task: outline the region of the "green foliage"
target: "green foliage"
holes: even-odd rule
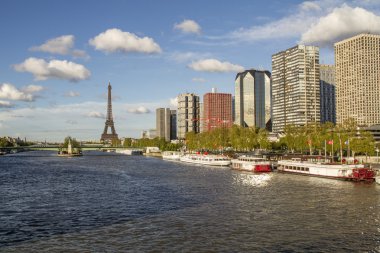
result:
[[[216,128],[210,131],[197,134],[190,132],[186,134],[186,146],[188,150],[198,150],[205,149],[209,150],[218,151],[224,150],[227,148],[231,148],[237,151],[248,151],[252,150],[256,148],[265,149],[271,148],[271,144],[268,139],[268,133],[265,129],[245,128],[235,125],[230,128]]]
[[[159,138],[157,137],[153,139],[144,138],[138,139],[132,142],[132,140],[129,142],[128,140],[127,144],[125,142],[124,145],[125,147],[143,148],[148,147],[160,147],[158,148],[162,151],[175,151],[179,150],[182,146],[182,144],[175,144],[168,142],[166,142],[164,138]],[[129,145],[130,142],[130,146],[127,146],[125,145]]]
[[[80,144],[76,139],[69,136],[64,139],[63,148],[68,148],[69,139],[71,142],[72,149],[73,148],[79,148],[80,146]]]
[[[6,137],[1,137],[0,140],[0,147],[12,147],[13,145],[13,143],[9,141]]]
[[[290,152],[299,152],[303,153],[308,150],[309,153],[313,154],[317,151],[320,155],[325,152],[325,143],[332,139],[333,145],[326,144],[327,152],[333,153],[343,157],[344,152],[348,154],[348,150],[352,151],[353,155],[361,153],[361,154],[372,155],[375,149],[375,142],[373,136],[368,131],[359,130],[356,123],[353,119],[349,119],[335,126],[330,122],[323,124],[310,124],[307,126],[303,126],[287,125],[285,128],[285,132],[278,145],[281,146],[281,143],[285,144]]]

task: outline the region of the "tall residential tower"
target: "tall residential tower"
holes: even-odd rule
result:
[[[319,48],[314,46],[298,45],[278,53],[272,56],[272,124],[273,132],[283,132],[286,125],[291,124],[302,126],[307,124],[320,122],[320,89]]]

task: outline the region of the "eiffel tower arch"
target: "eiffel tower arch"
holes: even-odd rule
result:
[[[101,141],[112,142],[112,140],[118,139],[118,135],[116,132],[113,119],[112,110],[112,101],[111,92],[112,88],[110,82],[108,85],[108,95],[107,114],[104,130],[101,136]],[[111,129],[111,133],[108,133],[108,129],[110,128]]]

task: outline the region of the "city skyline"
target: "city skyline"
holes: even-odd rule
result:
[[[355,1],[323,0],[319,1],[294,1],[290,4],[283,1],[273,1],[264,4],[259,1],[222,2],[223,4],[204,3],[200,1],[172,1],[148,2],[117,1],[94,3],[90,1],[81,1],[77,3],[49,3],[42,1],[25,2],[17,1],[2,1],[0,11],[0,31],[4,34],[0,53],[0,135],[39,140],[59,141],[68,135],[85,140],[97,140],[102,131],[107,110],[107,87],[109,80],[113,88],[113,105],[115,126],[120,137],[138,137],[143,129],[155,128],[155,109],[162,106],[176,109],[175,98],[182,93],[195,93],[201,97],[215,86],[219,92],[234,94],[234,78],[238,72],[253,68],[271,70],[271,55],[301,43],[320,47],[320,64],[334,64],[333,43],[363,32],[380,33],[380,3],[376,1]]]

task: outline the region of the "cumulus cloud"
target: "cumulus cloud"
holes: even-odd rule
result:
[[[70,61],[62,60],[52,60],[47,62],[43,59],[35,58],[32,57],[27,59],[23,62],[19,64],[13,66],[16,71],[21,72],[28,72],[34,75],[35,80],[46,80],[50,78],[54,78],[67,80],[75,82],[81,80],[88,79],[92,73],[84,66]]]
[[[8,101],[4,101],[0,100],[0,108],[10,108],[14,106],[13,104]]]
[[[79,97],[80,95],[80,93],[78,92],[72,91],[68,91],[70,92],[65,93],[65,96],[68,97]]]
[[[64,35],[59,37],[47,40],[45,43],[39,46],[35,46],[30,49],[32,51],[40,51],[54,54],[58,54],[65,55],[69,53],[74,44],[75,39],[73,35]]]
[[[20,90],[15,87],[14,85],[6,83],[4,83],[0,85],[0,99],[14,100],[21,101],[32,101],[34,100],[34,96],[31,94]]]
[[[22,90],[23,92],[28,93],[34,93],[39,92],[45,89],[43,86],[35,85],[29,85],[22,88]]]
[[[174,29],[179,30],[184,33],[191,33],[200,34],[201,32],[201,28],[199,24],[193,20],[192,20],[187,19],[182,22],[174,25]]]
[[[214,59],[206,59],[202,60],[196,61],[188,65],[188,67],[196,71],[215,72],[239,72],[244,71],[244,67],[234,64],[231,63],[226,61],[224,62]]]
[[[193,80],[191,81],[195,82],[202,83],[206,82],[206,79],[202,78],[198,78],[196,77],[191,79]]]
[[[146,37],[141,38],[134,34],[133,33],[125,32],[119,29],[113,28],[114,29],[109,29],[93,38],[89,40],[89,44],[93,46],[97,50],[103,51],[107,53],[118,52],[128,53],[131,52],[145,53],[150,54],[155,53],[159,53],[162,51],[160,47],[152,38]]]
[[[31,51],[37,51],[49,53],[54,54],[66,55],[70,54],[75,58],[89,58],[89,57],[85,51],[76,49],[73,49],[75,39],[74,35],[64,35],[62,36],[47,40],[45,43],[39,46],[35,46],[30,48]]]
[[[360,33],[380,33],[380,17],[371,12],[359,7],[353,8],[345,4],[340,7],[335,9],[326,16],[322,17],[305,32],[301,35],[301,43],[318,45],[321,46],[328,46],[342,39],[344,39]]]
[[[152,112],[149,109],[143,106],[140,106],[136,108],[130,108],[126,110],[130,113],[137,114],[146,114]]]
[[[105,114],[102,113],[97,111],[92,111],[88,113],[87,116],[87,117],[94,118],[98,118],[105,119]]]

